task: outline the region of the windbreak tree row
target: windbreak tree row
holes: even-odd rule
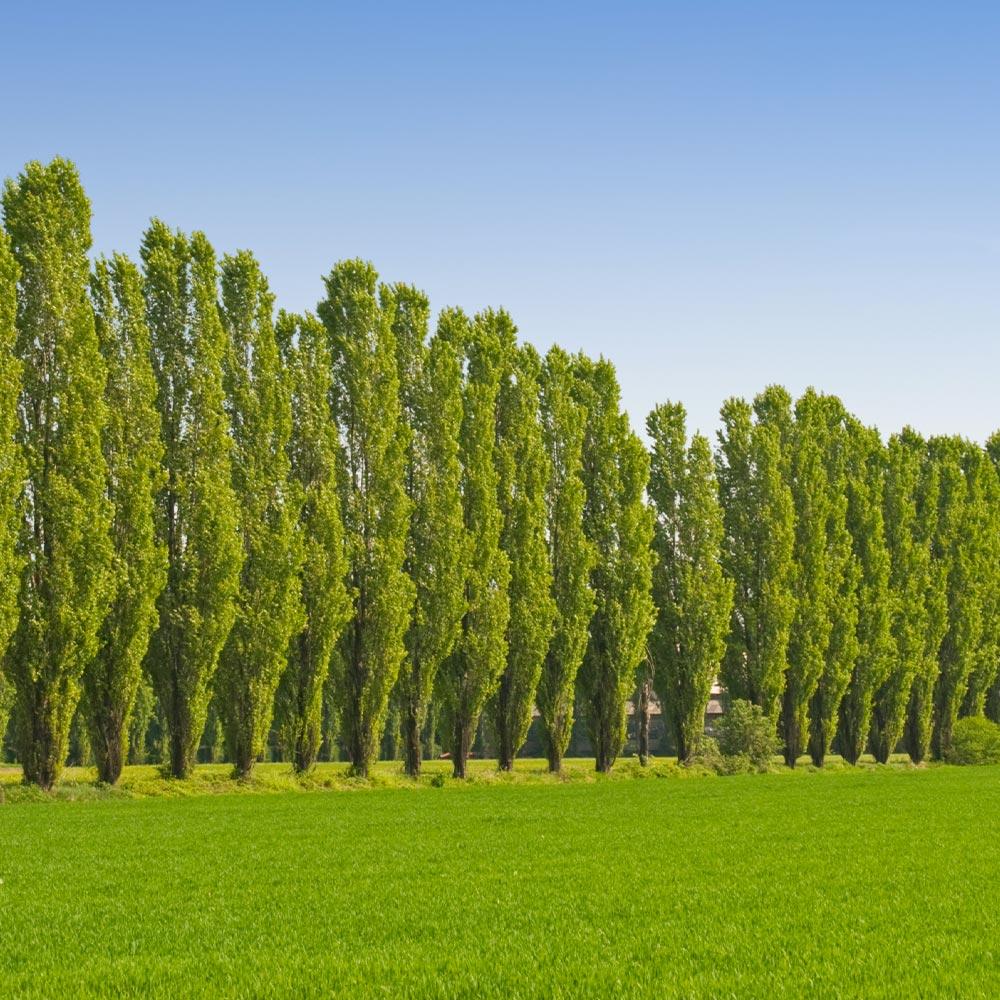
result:
[[[478,733],[487,731],[502,770],[511,768],[536,718],[550,770],[559,771],[577,721],[586,729],[599,771],[609,771],[626,744],[632,706],[647,759],[649,706],[657,701],[678,759],[691,762],[705,749],[705,711],[715,683],[766,720],[791,767],[806,752],[818,765],[833,750],[852,763],[868,751],[884,762],[902,745],[914,761],[946,755],[960,714],[1000,716],[1000,445],[902,432],[885,441],[834,397],[809,390],[796,401],[779,386],[723,404],[717,444],[687,430],[683,406],[667,402],[648,416],[649,449],[629,425],[613,364],[553,347],[543,356],[519,339],[512,317],[502,309],[432,311],[426,295],[407,284],[383,282],[369,262],[347,259],[331,268],[314,315],[279,311],[258,260],[246,250],[219,257],[203,232],[183,233],[154,218],[141,240],[138,263],[121,254],[91,260],[90,206],[72,163],[30,164],[4,187],[0,258],[0,736],[13,712],[14,745],[26,780],[50,788],[66,761],[71,731],[89,742],[101,781],[113,783],[152,719],[162,738],[162,761],[176,777],[188,776],[207,737],[246,779],[270,742],[297,771],[310,771],[324,746],[337,748],[363,778],[394,736],[407,773],[416,777],[436,735],[462,778]]]

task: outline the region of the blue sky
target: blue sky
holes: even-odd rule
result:
[[[220,252],[249,246],[263,261],[281,305],[309,309],[321,294],[321,276],[341,256],[370,257],[384,277],[424,287],[435,307],[504,305],[529,341],[607,354],[618,366],[625,402],[637,427],[654,402],[683,400],[695,427],[714,433],[719,403],[777,380],[796,394],[810,384],[841,395],[849,407],[887,433],[908,422],[925,432],[957,432],[981,439],[1000,424],[1000,4],[694,2],[651,4],[21,4],[2,10],[0,176],[16,173],[25,160],[61,153],[77,161],[94,205],[95,248],[134,251],[149,215],[207,232]]]

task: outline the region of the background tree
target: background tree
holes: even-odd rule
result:
[[[141,254],[144,266],[146,306],[157,385],[166,482],[157,503],[158,538],[166,545],[168,565],[167,582],[159,598],[159,624],[151,644],[149,664],[166,726],[170,769],[175,778],[189,775],[205,724],[214,673],[234,619],[242,556],[237,503],[232,487],[231,442],[224,402],[222,363],[227,347],[217,301],[217,272],[214,252],[202,232],[188,238],[155,219],[143,237]]]
[[[550,472],[540,424],[538,382],[541,364],[537,352],[529,345],[518,347],[514,340],[515,331],[512,326],[504,329],[509,339],[503,347],[508,366],[499,391],[496,457],[501,512],[504,518],[500,544],[507,556],[510,569],[509,590],[510,613],[507,634],[507,657],[493,705],[500,769],[509,771],[530,727],[532,710],[543,663],[553,632],[555,608],[552,596],[552,575],[546,539],[546,490]]]
[[[503,517],[499,504],[498,477],[495,463],[497,399],[504,367],[503,346],[513,325],[505,312],[487,311],[476,316],[472,324],[460,310],[444,310],[439,319],[439,335],[460,350],[464,360],[463,415],[460,436],[463,512],[469,559],[464,584],[465,608],[455,649],[443,666],[441,681],[453,732],[452,755],[454,777],[465,778],[468,757],[483,707],[494,690],[507,658],[507,627],[510,611],[508,591],[510,572],[507,556],[500,545]]]
[[[1000,673],[998,673],[987,693],[984,707],[985,713],[992,721],[1000,723]],[[995,431],[988,439],[986,443],[986,451],[990,458],[996,471],[1000,476],[1000,431]],[[991,631],[994,636],[1000,631],[1000,626],[992,626]]]
[[[428,341],[429,302],[424,294],[408,286],[396,285],[381,288],[381,307],[389,316],[395,340],[403,419],[411,432],[406,454],[405,483],[412,504],[405,566],[415,588],[415,599],[406,636],[406,658],[398,682],[397,701],[400,709],[406,773],[414,777],[420,775],[422,758],[421,736],[439,668],[452,651],[460,631],[463,611],[467,548],[463,522],[459,442],[462,420],[462,389],[460,360],[454,345],[438,334]]]
[[[582,478],[586,489],[584,528],[597,553],[592,579],[595,595],[595,611],[591,620],[589,642],[579,676],[579,688],[585,703],[598,772],[610,772],[626,737],[626,704],[635,687],[636,671],[646,652],[646,641],[655,619],[651,595],[653,517],[643,498],[649,471],[649,455],[629,426],[627,414],[619,410],[620,391],[612,364],[603,359],[595,362],[580,354],[576,360],[578,400],[587,411]]]
[[[726,635],[731,615],[733,584],[723,574],[720,561],[723,521],[709,440],[696,433],[687,446],[684,408],[679,404],[665,404],[654,409],[647,419],[647,431],[653,443],[648,492],[656,515],[653,544],[656,560],[653,571],[653,597],[658,616],[649,642],[656,667],[654,678],[663,713],[668,714],[673,725],[678,759],[683,762],[695,751],[703,733],[705,712],[726,646]]]
[[[405,490],[405,462],[408,431],[401,418],[396,346],[388,315],[379,307],[376,293],[377,275],[370,263],[351,259],[337,264],[325,280],[327,296],[317,309],[328,333],[333,366],[332,413],[338,427],[345,462],[341,500],[347,543],[350,587],[354,596],[354,613],[341,642],[335,662],[337,692],[345,741],[354,773],[365,778],[379,751],[390,694],[398,678],[405,652],[404,639],[413,602],[413,584],[403,571],[411,505]]]
[[[574,397],[573,362],[564,350],[554,346],[546,355],[540,378],[540,408],[543,439],[548,458],[549,476],[547,487],[548,542],[555,606],[554,631],[543,664],[536,697],[550,772],[558,772],[572,734],[575,681],[588,643],[590,619],[594,608],[594,596],[590,581],[596,551],[584,532],[583,515],[586,496],[582,477],[582,454],[586,413]]]
[[[301,553],[298,588],[303,617],[298,632],[290,639],[288,664],[282,676],[276,699],[276,720],[283,747],[297,773],[309,772],[316,762],[322,741],[323,699],[333,651],[351,615],[351,599],[346,586],[347,563],[337,478],[339,446],[336,427],[330,418],[330,396],[333,374],[325,327],[314,317],[279,313],[276,334],[291,394],[293,417],[288,445],[290,476],[299,494],[298,530]]]
[[[100,441],[107,414],[103,398],[105,375],[88,294],[90,231],[90,206],[73,165],[59,158],[49,164],[29,163],[19,178],[5,182],[2,202],[13,255],[19,267],[16,356],[23,368],[18,439],[27,462],[20,549],[24,560],[19,599],[20,617],[8,651],[8,674],[16,685],[20,751],[25,780],[48,789],[57,780],[66,756],[69,731],[80,696],[80,677],[96,651],[98,630],[107,608],[111,555],[110,534],[111,508],[105,495],[106,469]],[[7,391],[16,367],[4,364]],[[8,556],[7,569],[16,567]]]
[[[982,629],[982,595],[977,585],[978,553],[982,541],[978,533],[984,521],[981,509],[983,501],[978,465],[969,461],[969,448],[963,439],[938,437],[930,440],[931,453],[939,468],[940,484],[937,530],[934,546],[934,555],[946,565],[947,620],[948,626],[938,651],[938,673],[934,691],[934,718],[931,746],[934,757],[941,760],[950,745],[951,731],[966,693],[969,678],[975,667]]]
[[[227,334],[227,349],[223,361],[224,386],[232,441],[232,476],[243,554],[234,624],[224,646],[215,682],[228,750],[237,776],[246,779],[265,747],[273,715],[276,689],[287,664],[290,637],[302,627],[302,611],[298,583],[301,554],[298,534],[299,490],[290,487],[288,446],[292,421],[289,385],[279,355],[273,320],[274,300],[258,262],[247,250],[223,258],[221,267],[222,315]]]
[[[790,624],[794,611],[794,511],[791,492],[782,473],[781,438],[775,427],[753,422],[750,405],[741,399],[730,399],[722,406],[717,459],[717,475],[724,518],[722,557],[724,571],[735,583],[733,611],[721,676],[731,698],[742,698],[760,706],[776,725],[786,666]]]
[[[812,399],[819,419],[814,425],[822,436],[825,473],[825,498],[826,514],[825,547],[822,569],[825,576],[825,618],[829,632],[822,672],[810,705],[810,754],[815,766],[822,766],[837,728],[839,711],[858,656],[858,592],[861,570],[853,549],[848,522],[848,480],[850,471],[851,439],[848,429],[849,418],[840,400],[832,396],[817,396],[809,390],[802,400]]]
[[[842,754],[849,763],[855,764],[867,747],[871,727],[875,693],[888,677],[894,659],[898,654],[893,642],[891,627],[890,555],[886,544],[883,517],[883,484],[885,472],[885,452],[877,430],[864,427],[853,418],[849,425],[852,446],[847,495],[847,515],[854,555],[860,572],[857,589],[857,632],[856,655],[840,708],[840,746]]]
[[[20,271],[12,252],[6,232],[0,227],[0,759],[15,694],[13,686],[5,677],[3,657],[18,621],[18,594],[24,554],[19,545],[21,522],[21,501],[25,466],[18,438],[18,403],[21,385],[21,364],[16,353],[17,284]]]
[[[111,538],[113,549],[110,607],[101,627],[96,655],[88,664],[83,675],[85,713],[100,781],[115,784],[127,759],[130,720],[143,673],[143,664],[157,617],[156,602],[166,580],[166,550],[155,529],[155,500],[164,484],[156,381],[150,358],[150,335],[146,322],[142,279],[138,268],[126,257],[117,254],[110,261],[99,259],[90,282],[97,336],[107,375],[105,394],[108,417],[102,440],[107,472],[107,495],[113,511]]]

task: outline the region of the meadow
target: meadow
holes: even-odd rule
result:
[[[656,780],[595,779],[580,769],[561,782],[546,781],[525,764],[520,779],[495,780],[483,761],[473,781],[418,788],[370,787],[353,793],[323,790],[322,771],[316,789],[298,794],[156,795],[146,774],[146,797],[29,802],[10,794],[0,813],[0,991],[4,996],[501,997],[998,995],[1000,983],[1000,768],[861,768],[694,779]],[[256,790],[280,792],[279,765],[264,769]],[[382,783],[403,785],[385,769]]]

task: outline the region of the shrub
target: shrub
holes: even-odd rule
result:
[[[686,766],[705,770],[717,774],[726,773],[726,763],[715,739],[709,736],[702,736],[699,740],[697,746],[685,762]]]
[[[741,699],[731,701],[727,712],[716,724],[715,728],[719,749],[727,758],[746,757],[757,770],[767,770],[773,757],[778,751],[778,742],[773,723],[763,712],[760,706]]]
[[[954,725],[951,745],[946,755],[946,759],[949,763],[963,765],[996,764],[1000,762],[1000,726],[984,717],[976,716],[959,719]]]

